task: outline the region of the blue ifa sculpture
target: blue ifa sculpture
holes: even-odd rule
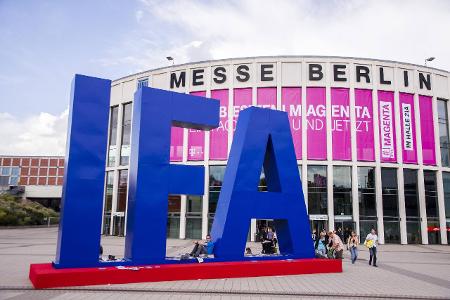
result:
[[[54,264],[55,268],[92,267],[114,265],[137,265],[171,263],[178,262],[165,257],[166,249],[167,200],[169,194],[204,195],[204,167],[170,164],[170,138],[171,126],[207,130],[217,127],[219,122],[219,101],[211,99],[145,87],[139,89],[135,94],[133,112],[126,236],[124,262],[100,262],[99,258],[108,129],[108,121],[111,81],[76,74],[73,82],[66,155],[66,173],[64,181],[60,223],[56,258]],[[279,111],[252,107],[240,112],[211,234],[215,242],[215,257],[210,261],[234,261],[245,260],[244,251],[249,225],[252,218],[275,219],[281,255],[270,259],[301,258],[313,258],[314,253],[308,221],[287,114]],[[262,167],[265,172],[269,192],[258,192],[258,183]]]

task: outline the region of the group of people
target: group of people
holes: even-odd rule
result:
[[[317,236],[316,230],[313,230],[312,237],[314,244],[316,256],[322,258],[328,258],[343,259],[344,245],[344,241],[346,241],[346,248],[350,253],[352,265],[357,260],[358,254],[359,238],[356,232],[352,231],[347,235],[343,235],[341,227],[336,231],[330,231],[327,233],[324,228]],[[364,244],[369,250],[370,255],[369,264],[377,268],[377,253],[378,237],[374,228],[366,237]]]
[[[278,241],[275,233],[271,227],[266,227],[259,231],[259,236],[262,246],[262,254],[276,254],[277,252],[276,248]]]

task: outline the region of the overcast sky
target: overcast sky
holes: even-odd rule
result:
[[[300,0],[284,1],[242,0],[234,1],[130,1],[96,0],[70,1],[0,0],[0,155],[64,155],[71,78],[76,73],[112,79],[141,71],[167,65],[166,56],[173,56],[177,64],[202,60],[261,55],[326,55],[376,58],[423,64],[425,58],[432,56],[437,58],[429,65],[450,71],[450,1],[356,1]]]

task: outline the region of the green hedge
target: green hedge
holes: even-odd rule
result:
[[[0,226],[13,226],[36,225],[43,225],[47,224],[47,217],[55,218],[57,222],[59,218],[59,214],[53,210],[45,207],[38,203],[27,200],[19,199],[9,195],[0,195]],[[52,218],[52,223],[55,223],[53,219]]]

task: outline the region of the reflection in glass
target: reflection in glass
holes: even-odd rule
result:
[[[441,154],[441,158],[442,166],[447,167],[450,165],[450,147],[448,127],[447,101],[439,98],[437,102],[438,116],[439,135]]]
[[[327,210],[327,166],[319,166],[309,165],[307,170],[308,190],[308,214],[321,214],[325,215],[328,213]]]
[[[440,244],[440,236],[439,213],[437,191],[436,172],[425,170],[424,173],[425,195],[425,200],[427,220],[428,240],[429,244]]]
[[[393,168],[381,168],[382,189],[382,193],[384,233],[386,243],[400,243],[400,231],[398,203],[398,190],[397,173],[397,169]]]
[[[106,181],[105,200],[104,204],[103,221],[103,234],[109,234],[109,230],[111,221],[112,205],[113,190],[114,180],[114,172],[107,172],[106,175]]]
[[[404,169],[404,183],[405,205],[406,218],[407,234],[407,244],[421,243],[421,236],[420,215],[417,180],[417,170],[411,169]]]
[[[373,219],[377,217],[376,208],[376,201],[375,178],[375,168],[371,167],[358,167],[358,188],[359,206],[360,220],[368,220]]]
[[[130,148],[131,132],[131,127],[132,107],[132,103],[128,103],[123,105],[123,114],[122,129],[121,148],[121,152],[120,165],[128,165],[129,163]]]
[[[352,186],[351,171],[351,167],[343,166],[333,166],[333,190],[334,210],[334,214],[338,216],[339,215],[352,216]]]
[[[117,138],[118,116],[118,112],[119,106],[111,107],[110,124],[109,146],[108,157],[108,166],[114,166],[115,164],[117,145]]]

